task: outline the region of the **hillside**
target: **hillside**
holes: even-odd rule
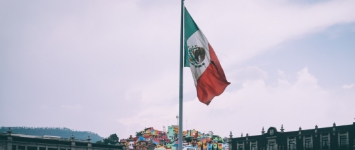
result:
[[[59,136],[62,138],[70,138],[72,134],[74,135],[75,139],[84,140],[86,140],[90,135],[91,140],[93,143],[97,141],[103,140],[103,137],[101,137],[97,134],[89,131],[77,131],[66,128],[52,128],[46,127],[42,128],[28,127],[10,127],[13,134],[21,134],[32,135],[41,136],[46,135]],[[0,130],[0,132],[6,132],[8,131],[8,127],[1,127]]]

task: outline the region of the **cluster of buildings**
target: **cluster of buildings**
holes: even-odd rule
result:
[[[282,125],[280,129],[274,127],[270,127],[266,130],[263,128],[260,135],[248,135],[237,137],[233,137],[232,133],[230,133],[229,138],[222,138],[210,132],[205,134],[195,130],[190,130],[184,131],[183,148],[185,150],[355,150],[355,121],[353,124],[336,126],[335,122],[332,126],[320,128],[316,125],[313,129],[302,129],[301,127],[295,131],[287,131],[286,133]],[[170,126],[167,131],[160,131],[153,128],[146,128],[142,131],[138,132],[134,137],[132,136],[126,139],[121,139],[119,145],[105,145],[92,143],[90,137],[86,140],[78,140],[73,136],[69,138],[62,138],[54,136],[37,136],[16,134],[12,134],[10,130],[5,133],[0,133],[0,150],[126,150],[130,149],[145,150],[177,150],[177,133],[178,129],[177,126]]]
[[[178,133],[178,126],[174,125],[168,127],[168,131],[162,131],[156,130],[152,127],[146,128],[142,131],[138,132],[135,137],[130,136],[129,138],[120,140],[120,145],[126,146],[126,149],[133,149],[152,150],[156,149],[167,150],[176,150],[178,145],[178,141],[177,137]],[[224,139],[217,135],[213,135],[211,131],[205,134],[194,129],[190,130],[183,131],[183,148],[190,150],[208,149],[221,150],[228,150],[228,146],[227,139]]]

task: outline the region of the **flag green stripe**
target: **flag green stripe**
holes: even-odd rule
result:
[[[185,55],[184,64],[185,67],[189,67],[190,65],[188,53],[188,50],[186,42],[188,38],[198,30],[199,30],[199,29],[189,13],[185,7],[184,24],[184,31],[185,29],[184,35],[185,33],[184,38],[185,36],[184,41],[185,45],[184,43],[185,54],[183,55]]]

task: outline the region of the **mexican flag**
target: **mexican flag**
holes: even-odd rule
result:
[[[215,52],[206,38],[202,32],[198,27],[187,10],[185,7],[184,14],[184,50],[185,48],[184,55],[184,67],[190,67],[195,84],[197,91],[198,100],[207,105],[209,105],[213,98],[223,93],[226,87],[230,84],[227,80],[225,76],[224,72],[218,59]]]

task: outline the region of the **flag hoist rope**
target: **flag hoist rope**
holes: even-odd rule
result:
[[[184,45],[183,40],[184,40],[183,36],[184,26],[184,0],[181,0],[181,21],[180,38],[180,68],[179,85],[179,122],[179,127],[178,144],[178,150],[182,150],[182,134],[183,128],[182,130],[183,124],[183,87],[183,49]]]

